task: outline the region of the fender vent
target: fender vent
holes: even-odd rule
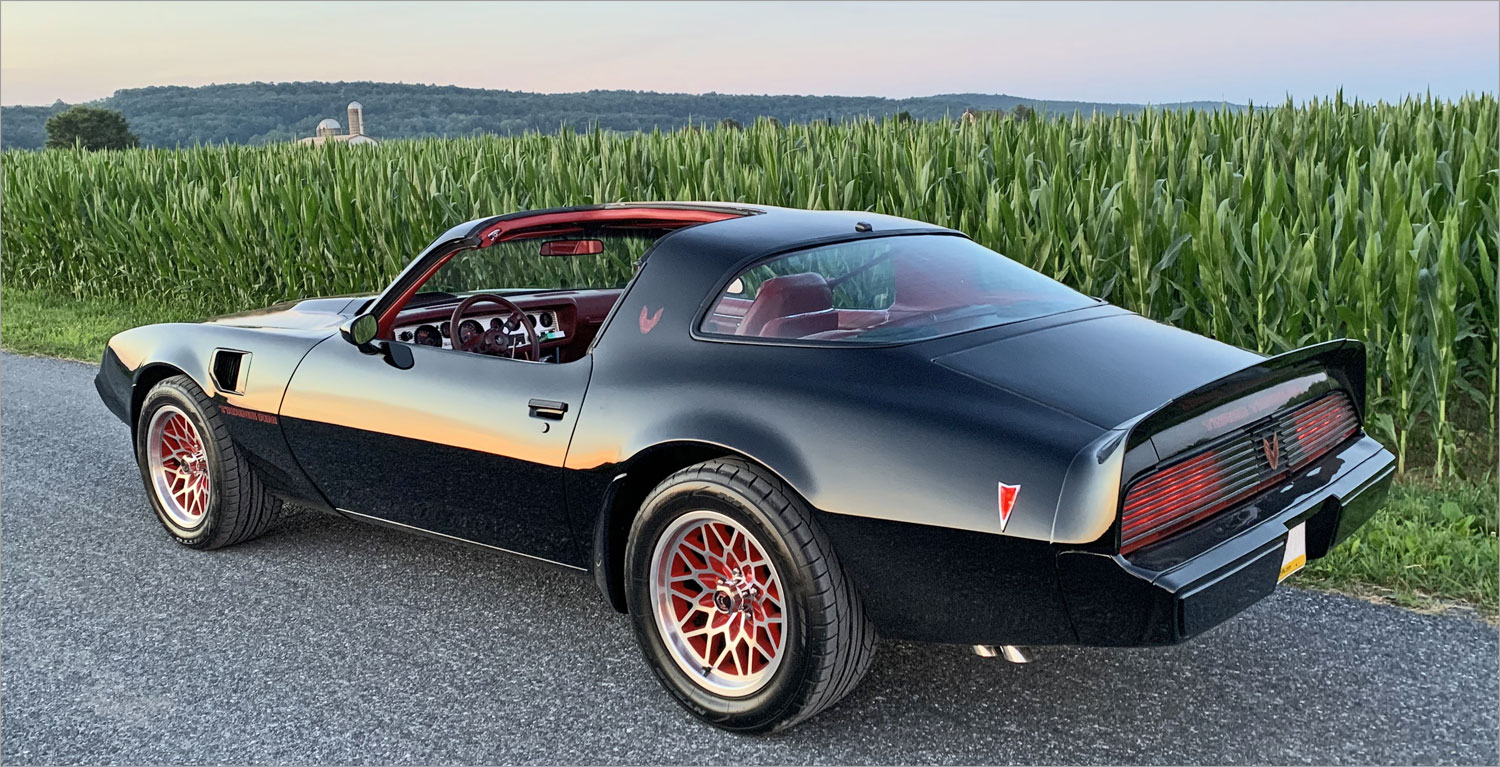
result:
[[[221,392],[237,394],[243,394],[243,381],[247,376],[250,357],[250,353],[237,350],[215,349],[211,363],[211,372],[215,386]]]

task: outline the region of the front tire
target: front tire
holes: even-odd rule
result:
[[[269,527],[281,503],[265,487],[231,440],[215,404],[190,377],[179,375],[162,380],[147,393],[136,423],[136,456],[147,494],[159,520],[176,541],[191,548],[216,549],[257,537]]]
[[[703,721],[733,732],[764,732],[788,727],[834,705],[858,684],[873,658],[875,636],[854,589],[804,501],[776,477],[738,458],[704,462],[677,472],[660,483],[647,498],[633,524],[626,553],[627,600],[640,647],[657,677],[678,702]]]

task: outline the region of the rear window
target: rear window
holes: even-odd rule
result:
[[[877,238],[804,250],[759,263],[740,273],[717,299],[699,327],[702,332],[751,338],[882,344],[921,340],[1023,320],[1090,306],[1098,302],[965,238],[951,235],[916,235]]]

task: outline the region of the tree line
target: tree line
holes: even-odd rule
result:
[[[117,111],[125,117],[141,145],[159,148],[201,144],[262,144],[282,142],[313,135],[318,121],[331,117],[344,124],[346,104],[357,99],[365,106],[366,133],[378,139],[554,132],[566,125],[581,131],[595,126],[616,131],[676,130],[690,125],[751,124],[761,118],[772,118],[784,124],[904,116],[917,120],[958,119],[966,110],[1013,113],[1018,106],[1053,113],[1139,113],[1146,105],[1132,104],[1038,100],[999,94],[953,94],[901,99],[875,97],[660,93],[640,91],[594,91],[552,94],[428,85],[364,82],[252,83],[195,87],[161,86],[121,90],[88,106]],[[50,106],[17,106],[0,108],[0,145],[7,149],[40,149],[47,143],[46,121],[71,107],[60,101]],[[1211,109],[1225,106],[1216,102],[1188,102],[1156,106]]]

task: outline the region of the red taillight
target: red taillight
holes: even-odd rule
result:
[[[1358,421],[1348,396],[1339,391],[1275,418],[1269,427],[1238,437],[1209,450],[1159,470],[1132,485],[1123,505],[1120,553],[1128,553],[1173,534],[1261,492],[1309,464],[1359,431]]]
[[[1358,424],[1351,404],[1345,395],[1326,397],[1290,415],[1297,452],[1291,457],[1293,470],[1299,469],[1319,457],[1329,449],[1341,443],[1358,430]]]

